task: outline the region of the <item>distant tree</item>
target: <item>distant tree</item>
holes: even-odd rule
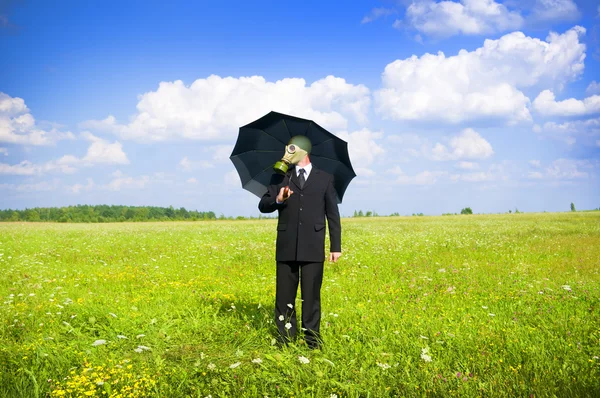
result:
[[[367,211],[365,216],[367,217],[371,217],[373,216],[373,212],[371,211]]]
[[[355,209],[354,212],[353,217],[358,217],[358,213]]]
[[[515,214],[519,214],[520,212],[517,207],[516,209],[515,207]]]
[[[571,202],[570,207],[571,211],[573,212],[577,211],[576,210],[575,206],[573,202]]]
[[[358,217],[363,217],[364,215],[362,210],[359,210],[358,215]]]
[[[461,210],[461,214],[473,214],[473,212],[471,208],[470,207],[466,207]]]
[[[134,208],[128,208],[125,212],[124,216],[126,218],[124,219],[130,220],[134,218],[136,213]]]
[[[508,213],[511,214],[512,212],[513,211],[509,209]]]
[[[33,209],[29,209],[25,211],[25,220],[28,221],[40,221],[40,217],[39,212]]]

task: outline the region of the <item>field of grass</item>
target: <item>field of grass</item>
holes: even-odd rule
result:
[[[600,212],[580,213],[342,219],[344,257],[336,264],[326,264],[323,287],[322,318],[323,350],[311,351],[301,343],[280,349],[274,343],[274,258],[275,220],[197,222],[193,223],[55,224],[0,224],[0,397],[72,396],[127,397],[149,396],[164,397],[393,397],[400,396],[571,397],[600,396]]]

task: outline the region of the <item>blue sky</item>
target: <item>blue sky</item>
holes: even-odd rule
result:
[[[170,205],[234,216],[258,215],[258,198],[243,190],[229,158],[239,127],[273,110],[313,120],[347,141],[358,178],[353,180],[339,208],[344,216],[362,208],[382,214],[455,213],[467,206],[480,213],[515,211],[567,211],[572,201],[580,209],[600,208],[600,9],[597,2],[564,0],[496,1],[492,0],[321,2],[156,2],[0,1],[0,209],[83,204]]]

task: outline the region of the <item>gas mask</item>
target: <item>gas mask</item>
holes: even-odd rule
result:
[[[299,135],[292,137],[285,148],[285,153],[282,159],[274,164],[273,169],[280,174],[286,174],[290,165],[295,165],[303,159],[308,154],[310,154],[312,147],[310,140],[305,135]]]

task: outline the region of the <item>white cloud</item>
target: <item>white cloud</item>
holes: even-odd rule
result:
[[[382,7],[380,8],[374,8],[361,20],[361,24],[364,24],[372,22],[382,17],[388,16],[396,13],[396,10]]]
[[[530,14],[533,21],[548,21],[552,22],[563,21],[572,21],[578,19],[580,15],[577,6],[573,0],[536,0],[536,3]]]
[[[479,164],[474,162],[462,161],[460,161],[457,165],[457,166],[459,169],[468,170],[475,170],[479,168]]]
[[[600,140],[597,140],[596,142],[596,146],[600,147]]]
[[[81,160],[85,163],[94,164],[129,164],[129,161],[122,148],[122,144],[118,142],[110,143],[107,141],[93,135],[90,133],[86,132],[81,135],[92,143],[87,150],[86,156]]]
[[[586,90],[586,94],[591,95],[600,94],[600,83],[599,83],[594,80],[588,86]]]
[[[404,175],[404,171],[398,166],[397,165],[391,168],[386,171],[388,174],[397,175]]]
[[[45,181],[36,183],[12,184],[0,184],[0,189],[6,190],[19,193],[44,192],[57,190],[59,187],[59,181],[55,179],[55,180],[49,182]]]
[[[554,93],[549,90],[543,90],[533,102],[533,108],[542,115],[549,116],[578,116],[587,115],[600,112],[600,95],[593,95],[583,100],[579,100],[574,98],[571,98],[561,101],[556,102]]]
[[[356,168],[355,171],[357,176],[360,177],[372,177],[376,175],[376,173],[374,170],[367,168]]]
[[[542,126],[538,126],[536,132],[542,136],[548,137],[556,140],[563,141],[570,145],[571,145],[578,141],[586,146],[594,146],[594,142],[600,135],[600,118],[590,118],[592,119],[568,121],[562,123],[552,122],[547,122]]]
[[[494,174],[488,171],[489,172],[476,172],[454,175],[450,177],[454,181],[477,182],[482,182],[493,181],[497,178]]]
[[[568,159],[557,159],[546,169],[546,173],[548,177],[555,179],[579,179],[586,178],[589,176],[588,172],[582,170],[582,167],[587,169],[590,165],[588,161],[584,161]]]
[[[548,165],[540,168],[540,170],[528,173],[527,177],[531,179],[558,181],[581,180],[590,178],[593,171],[600,168],[600,164],[598,161],[567,159],[561,158],[554,161]]]
[[[422,185],[420,186],[428,185],[432,185],[436,183],[440,178],[448,176],[448,172],[442,171],[424,171],[412,176],[405,175],[403,174],[399,175],[395,182],[402,185]]]
[[[12,97],[0,91],[0,142],[4,142],[23,145],[51,145],[59,140],[66,139],[74,139],[72,132],[62,132],[54,128],[47,131],[41,128],[37,125],[34,117],[32,116],[23,99],[16,97]]]
[[[4,163],[0,163],[0,175],[4,174],[7,175],[26,175],[28,176],[39,175],[50,172],[74,173],[76,169],[68,164],[58,161],[52,161],[41,164],[35,164],[26,160],[14,165]]]
[[[449,148],[439,142],[434,146],[431,152],[433,160],[442,161],[468,159],[485,159],[491,157],[494,153],[491,144],[477,133],[474,129],[467,128],[458,135],[451,138],[449,144]]]
[[[101,121],[88,121],[81,125],[88,128],[112,132],[124,139],[131,139],[143,141],[162,141],[174,139],[219,140],[229,140],[237,136],[238,128],[273,110],[313,120],[329,130],[337,130],[346,128],[349,116],[361,123],[365,123],[370,105],[369,89],[363,85],[351,85],[341,78],[329,76],[307,86],[304,79],[289,78],[270,83],[260,76],[234,78],[212,75],[205,79],[199,79],[187,86],[180,80],[173,82],[161,82],[157,90],[142,95],[137,106],[138,112],[129,124],[120,124],[112,115]]]
[[[543,179],[543,173],[542,173],[538,171],[532,171],[534,172],[530,172],[527,174],[528,178],[533,179]]]
[[[383,147],[376,142],[383,137],[383,132],[374,132],[365,128],[361,130],[350,133],[346,132],[341,132],[337,134],[337,136],[347,142],[349,154],[353,167],[359,176],[374,176],[374,171],[368,168],[375,160],[385,152]]]
[[[8,156],[8,149],[6,148],[0,147],[0,154],[5,154],[3,155]]]
[[[471,52],[462,49],[456,56],[446,57],[442,52],[394,61],[386,66],[382,78],[383,88],[374,93],[376,109],[383,117],[398,120],[442,121],[455,123],[484,118],[499,118],[511,123],[532,120],[528,107],[531,102],[519,89],[544,86],[560,87],[567,82],[576,78],[584,71],[585,45],[578,40],[585,33],[585,29],[577,26],[562,34],[551,33],[545,41],[525,36],[522,32],[510,33],[497,40],[486,40],[483,46]]]
[[[203,170],[213,168],[215,167],[213,163],[205,160],[201,160],[195,161],[189,160],[187,156],[183,157],[178,164],[180,169],[186,172],[191,172],[197,170]]]
[[[77,171],[77,167],[83,166],[88,167],[98,164],[128,164],[129,162],[126,155],[123,151],[120,143],[116,142],[112,144],[89,133],[85,133],[81,136],[92,142],[87,151],[87,153],[82,159],[72,155],[66,155],[57,160],[50,161],[42,164],[35,164],[27,160],[15,165],[0,163],[0,174],[19,175],[39,175],[51,172],[73,173]]]
[[[216,162],[225,162],[229,160],[229,157],[233,150],[233,145],[214,145],[216,146],[211,146],[207,148],[207,152],[212,153],[212,159]]]
[[[189,184],[197,184],[198,182],[199,181],[195,178],[190,178],[185,181]]]
[[[461,0],[460,2],[448,1],[413,1],[406,11],[407,22],[420,32],[434,36],[450,36],[458,34],[472,35],[477,34],[486,34],[518,29],[523,25],[523,18],[518,11],[509,11],[506,6],[493,0]]]
[[[224,181],[225,185],[235,187],[240,187],[241,185],[241,181],[238,174],[236,170],[231,170],[224,175]]]
[[[145,188],[150,182],[150,177],[146,175],[137,178],[133,177],[126,176],[121,174],[120,176],[114,177],[112,181],[101,187],[104,189],[112,191],[120,191],[124,190],[133,189],[140,190]]]
[[[529,163],[532,167],[536,168],[540,168],[541,166],[541,162],[538,160],[530,160]]]
[[[72,193],[77,194],[84,192],[89,192],[93,190],[96,186],[92,178],[88,178],[87,180],[87,184],[85,185],[79,184],[75,184],[66,188]]]

